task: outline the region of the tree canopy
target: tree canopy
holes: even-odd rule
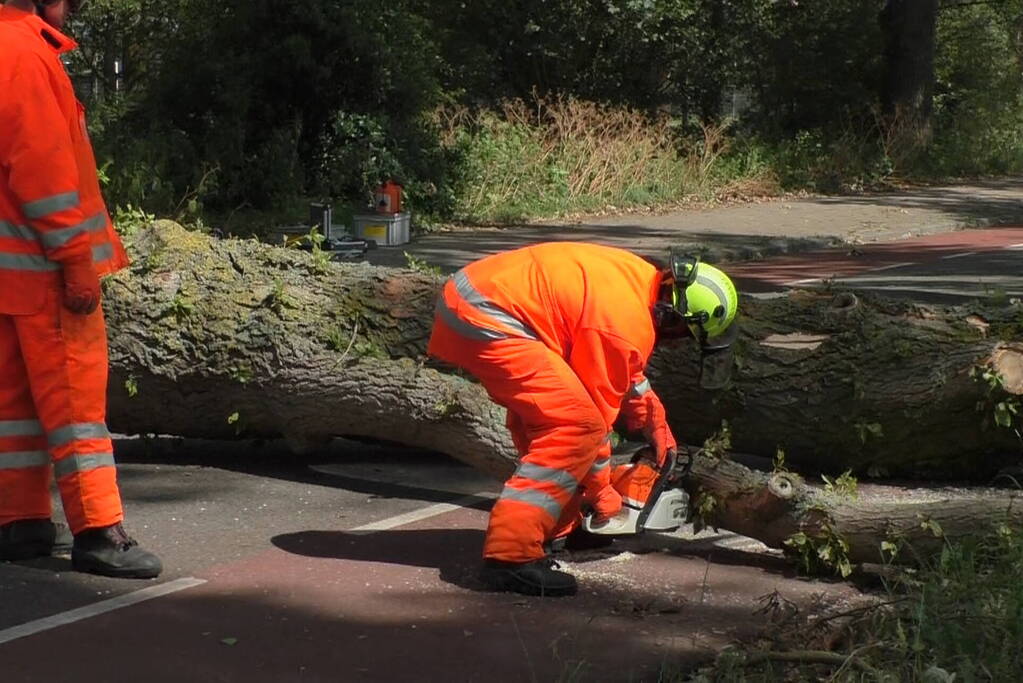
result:
[[[756,144],[775,151],[783,182],[806,182],[805,170],[827,157],[840,175],[849,155],[890,171],[952,174],[1011,171],[1023,165],[1021,82],[1023,0],[955,1],[847,0],[819,3],[790,0],[546,0],[504,1],[398,0],[383,5],[362,0],[285,3],[257,0],[240,3],[210,3],[197,0],[93,0],[71,26],[85,48],[72,61],[73,74],[91,111],[93,134],[116,201],[165,211],[191,198],[218,209],[271,208],[298,196],[357,196],[383,175],[398,176],[409,185],[414,205],[440,215],[450,211],[464,153],[437,122],[441,108],[499,109],[509,98],[532,102],[551,96],[570,97],[672,117],[681,146],[703,123],[735,118],[733,150]],[[898,127],[908,121],[929,131],[925,139],[901,136]],[[895,116],[909,105],[922,119]]]

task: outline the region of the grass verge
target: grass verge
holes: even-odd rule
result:
[[[690,676],[665,679],[706,683],[761,682],[826,680],[840,682],[869,681],[937,683],[1023,680],[1023,541],[1005,526],[988,537],[968,544],[946,546],[940,556],[918,569],[901,570],[883,581],[875,604],[844,613],[804,618],[778,598],[770,607],[773,623],[770,637],[723,651],[712,665]]]

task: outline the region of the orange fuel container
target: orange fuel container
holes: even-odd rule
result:
[[[394,214],[402,212],[402,186],[396,183],[392,180],[388,180],[376,189],[374,197],[374,205],[376,213],[389,214]]]

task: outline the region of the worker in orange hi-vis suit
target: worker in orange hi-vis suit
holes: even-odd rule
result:
[[[572,595],[576,590],[576,580],[546,555],[544,544],[563,537],[578,528],[582,507],[591,508],[596,520],[611,518],[621,510],[622,498],[610,483],[610,435],[620,411],[628,429],[643,433],[662,464],[677,446],[666,420],[664,408],[644,376],[645,367],[657,341],[696,335],[703,343],[713,336],[719,348],[732,342],[737,296],[730,280],[719,270],[702,265],[712,310],[688,310],[683,292],[693,282],[679,282],[678,272],[696,273],[694,260],[689,269],[656,264],[624,250],[589,244],[551,242],[490,256],[466,266],[446,284],[438,301],[428,354],[467,370],[479,380],[493,400],[507,409],[507,423],[521,460],[492,509],[484,547],[483,580],[494,589],[549,596]]]
[[[100,277],[127,266],[127,257],[109,219],[100,191],[94,158],[83,114],[60,58],[77,44],[58,30],[79,4],[68,0],[8,0],[0,9],[0,327],[0,559],[16,560],[51,554],[55,536],[49,491],[50,476],[55,476],[73,537],[72,564],[77,570],[122,577],[145,578],[158,576],[162,563],[125,533],[111,440],[105,422],[107,373],[106,331],[100,303]]]

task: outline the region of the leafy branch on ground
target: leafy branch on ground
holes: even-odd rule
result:
[[[1001,524],[990,533],[970,542],[946,546],[939,555],[918,568],[882,568],[879,586],[867,605],[799,614],[796,605],[773,599],[768,619],[771,625],[757,641],[737,644],[720,653],[713,664],[678,680],[720,683],[826,680],[839,682],[880,681],[895,683],[905,681],[1017,681],[1023,676],[1023,619],[1023,543],[1017,533]]]

